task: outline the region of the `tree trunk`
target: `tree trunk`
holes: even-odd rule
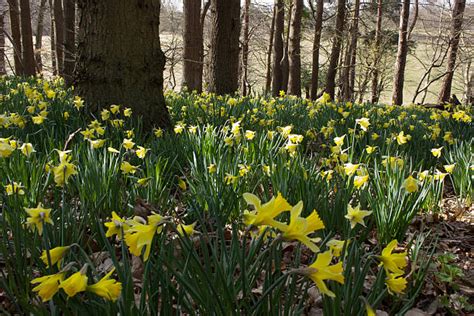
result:
[[[272,15],[272,19],[271,23],[270,34],[269,44],[267,52],[267,61],[266,74],[266,78],[265,93],[267,94],[270,92],[272,79],[272,54],[274,38],[275,28],[276,11],[276,7],[274,7]]]
[[[78,6],[81,15],[80,19],[75,76],[75,84],[77,93],[84,98],[88,105],[97,111],[113,104],[119,104],[125,107],[131,107],[135,115],[141,116],[145,130],[149,130],[153,125],[169,129],[171,125],[163,94],[163,73],[165,65],[165,56],[161,49],[159,32],[160,14],[160,0],[78,0]]]
[[[64,17],[63,13],[62,0],[53,0],[54,23],[55,27],[55,42],[56,46],[55,48],[58,74],[62,76],[64,68]]]
[[[293,11],[291,19],[291,24],[289,40],[290,41],[289,54],[289,70],[288,93],[292,95],[301,96],[301,23],[303,8],[303,0],[293,0]]]
[[[63,74],[65,81],[67,85],[71,85],[73,80],[73,76],[75,65],[76,52],[75,37],[75,23],[76,11],[75,7],[76,5],[75,0],[64,0],[64,32],[65,30],[64,39],[64,57]]]
[[[330,95],[331,99],[334,99],[335,93],[335,79],[336,79],[338,63],[340,55],[341,49],[343,32],[344,28],[345,12],[345,0],[338,0],[337,7],[336,19],[335,32],[335,36],[331,53],[329,63],[325,91]]]
[[[13,43],[14,57],[15,71],[16,75],[23,75],[24,73],[22,57],[21,29],[20,24],[20,12],[19,7],[18,0],[8,0],[9,5],[10,17],[11,28]]]
[[[342,73],[342,100],[349,101],[353,99],[353,95],[355,76],[355,67],[358,33],[359,12],[360,8],[360,0],[355,0],[354,6],[353,21],[351,28],[350,35],[351,40],[348,48],[344,63],[344,69]]]
[[[53,75],[58,75],[57,61],[56,57],[56,43],[55,28],[54,13],[54,9],[53,0],[48,0],[50,15],[50,37],[51,53],[52,71]]]
[[[312,62],[311,90],[310,95],[312,101],[317,99],[319,80],[319,57],[321,36],[322,30],[323,14],[324,4],[324,0],[317,0],[317,6],[315,16],[315,25],[313,45]]]
[[[242,95],[246,96],[249,92],[248,71],[249,45],[249,32],[250,26],[249,24],[250,20],[249,16],[250,12],[250,8],[251,0],[245,0],[244,12],[243,19],[243,29],[242,52],[242,68],[241,87],[241,91]]]
[[[444,78],[439,97],[439,103],[441,104],[449,102],[451,93],[452,83],[455,68],[456,64],[457,53],[459,45],[460,36],[462,31],[463,14],[465,9],[466,0],[455,0],[455,2],[452,14],[452,26],[450,40],[450,45],[448,55],[446,74]]]
[[[0,9],[0,60],[0,76],[2,75],[6,75],[5,58],[5,37],[4,28],[5,28],[4,24],[5,18],[4,19],[6,10],[2,7]]]
[[[395,66],[395,70],[393,86],[392,103],[396,105],[403,105],[403,97],[404,77],[408,50],[407,31],[409,16],[410,4],[410,0],[403,0],[402,7],[400,14],[400,18],[399,35],[397,57]]]
[[[36,66],[39,73],[43,72],[42,71],[42,41],[44,26],[44,18],[46,7],[46,0],[41,0],[38,15],[36,31],[35,40],[35,56]]]
[[[378,81],[379,79],[379,71],[378,67],[380,51],[381,33],[382,24],[383,8],[383,0],[378,0],[377,9],[377,18],[375,34],[374,49],[373,48],[374,58],[374,62],[372,82],[372,90],[371,88],[372,93],[371,102],[374,103],[378,103],[379,98],[380,94]]]
[[[284,4],[284,0],[275,0],[275,30],[273,48],[273,64],[272,87],[272,95],[278,97],[280,90],[284,90],[283,85],[283,71],[282,66],[284,43],[283,39],[284,35],[284,23],[285,19]]]
[[[33,39],[31,22],[31,18],[30,5],[29,0],[20,0],[21,31],[22,37],[22,48],[23,66],[24,74],[27,76],[34,76],[36,73],[36,69],[34,56]]]
[[[284,47],[283,52],[283,58],[281,62],[282,71],[283,75],[282,90],[286,92],[287,92],[288,88],[289,72],[289,49],[290,23],[293,10],[293,4],[291,1],[290,4],[287,15],[287,22],[286,33],[284,37],[285,39]]]
[[[238,89],[239,53],[240,21],[240,0],[212,0],[211,5],[212,16],[211,43],[210,55],[211,57],[210,71],[209,90],[219,95],[235,93]]]
[[[203,59],[202,60],[203,52],[203,35],[201,21],[201,0],[184,0],[183,8],[184,12],[184,33],[183,38],[184,42],[183,49],[184,47],[183,57],[184,61],[183,70],[183,81],[182,86],[187,88],[190,91],[196,90],[198,92],[202,91]]]

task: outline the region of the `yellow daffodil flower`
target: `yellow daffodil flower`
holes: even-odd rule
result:
[[[41,203],[40,202],[36,208],[25,208],[25,210],[29,217],[28,216],[26,224],[33,230],[37,230],[39,235],[42,235],[43,229],[43,225],[46,223],[53,225],[53,221],[50,217],[51,211],[53,209],[47,209],[43,208]]]
[[[402,277],[402,274],[393,273],[389,273],[385,281],[386,284],[388,289],[391,294],[403,294],[403,293],[407,286],[407,282],[406,278]]]
[[[86,290],[88,278],[86,274],[85,269],[80,269],[82,270],[73,274],[68,278],[60,283],[59,288],[63,289],[68,296],[69,297],[73,297],[78,293],[83,292]]]
[[[144,258],[143,256],[144,261],[148,260],[151,250],[151,245],[154,237],[156,233],[160,233],[162,230],[163,217],[158,214],[154,213],[148,217],[148,224],[136,223],[130,227],[125,236],[125,241],[129,249],[130,253],[137,257],[141,255],[143,248],[145,248]]]
[[[10,196],[14,194],[23,195],[25,194],[25,192],[22,188],[22,185],[15,182],[5,185],[5,190],[7,194],[8,195]]]
[[[441,154],[443,147],[439,147],[441,148],[435,148],[431,149],[431,152],[434,157],[439,158],[441,157]]]
[[[96,283],[92,285],[86,286],[86,291],[91,292],[107,300],[115,302],[120,296],[122,289],[122,284],[114,279],[110,278],[115,269],[113,269],[108,273],[100,280]]]
[[[123,174],[134,174],[139,168],[136,166],[131,165],[129,162],[125,161],[121,163],[121,167],[120,168]]]
[[[357,189],[361,188],[364,184],[368,182],[369,176],[370,175],[367,175],[363,176],[355,176],[353,182],[355,188]]]
[[[342,273],[343,269],[342,262],[332,265],[330,265],[333,256],[330,250],[323,253],[319,253],[314,263],[309,266],[306,273],[309,278],[315,283],[319,290],[322,294],[327,295],[331,297],[335,297],[335,294],[329,290],[324,281],[327,280],[333,280],[341,284],[344,284],[344,277]]]
[[[348,207],[347,215],[345,215],[345,218],[349,220],[351,225],[351,229],[352,229],[358,224],[359,224],[365,227],[366,226],[364,222],[364,217],[368,216],[373,213],[371,212],[373,211],[365,211],[360,209],[360,205],[354,208],[349,204]]]
[[[129,229],[130,227],[125,219],[118,216],[116,212],[112,210],[112,218],[110,222],[108,222],[104,223],[104,225],[107,229],[106,236],[107,238],[116,235],[121,239],[123,238],[123,233],[126,233]]]
[[[59,273],[45,276],[33,279],[30,283],[33,284],[39,284],[31,290],[38,293],[42,300],[42,302],[46,302],[52,299],[53,296],[58,292],[60,284],[64,279],[64,273],[61,272]]]
[[[254,206],[254,211],[245,210],[243,215],[244,219],[244,222],[247,226],[252,225],[256,226],[267,225],[279,229],[283,231],[286,227],[286,225],[275,220],[274,218],[286,211],[290,211],[292,208],[290,204],[286,201],[280,193],[278,193],[277,197],[273,196],[271,200],[266,203],[262,204],[260,199],[256,195],[249,193],[244,193],[243,197],[248,204]]]
[[[49,254],[50,254],[51,264],[53,265],[57,263],[59,267],[61,261],[66,253],[70,248],[69,246],[65,246],[63,247],[56,247],[52,249],[50,249]],[[44,249],[40,258],[45,264],[48,268],[49,267],[47,251],[45,250]]]
[[[392,240],[382,251],[381,255],[378,258],[381,262],[379,266],[383,266],[387,273],[394,272],[392,273],[404,274],[402,268],[405,268],[407,265],[406,257],[407,253],[406,252],[393,254],[392,252],[397,245],[398,244],[397,240]]]
[[[29,157],[32,153],[37,152],[34,149],[33,145],[30,143],[23,143],[23,144],[20,148],[20,150],[25,156]]]
[[[403,186],[408,193],[412,193],[418,191],[418,184],[417,180],[410,175],[407,179],[405,179]]]

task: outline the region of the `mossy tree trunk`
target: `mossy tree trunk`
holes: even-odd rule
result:
[[[134,114],[142,117],[145,129],[149,129],[153,126],[169,128],[171,124],[163,94],[163,72],[165,64],[165,56],[161,49],[159,32],[160,0],[79,0],[78,5],[80,16],[75,77],[74,83],[78,94],[84,98],[88,105],[97,111],[113,104],[118,104],[132,108]]]

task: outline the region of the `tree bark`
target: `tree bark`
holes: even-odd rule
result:
[[[198,92],[202,91],[203,59],[203,35],[201,21],[201,0],[184,0],[183,6],[184,14],[184,33],[183,37],[184,43],[184,50],[183,57],[184,61],[183,70],[183,81],[182,86],[185,87],[190,91],[196,90]]]
[[[334,99],[335,93],[335,87],[336,83],[335,81],[337,73],[338,63],[340,55],[341,49],[343,32],[344,28],[345,14],[345,8],[346,0],[338,0],[337,7],[336,19],[335,32],[335,36],[329,62],[325,91],[330,95],[331,99]]]
[[[168,129],[171,125],[163,94],[163,72],[165,65],[165,56],[161,49],[159,32],[160,14],[160,0],[78,0],[78,7],[81,13],[80,17],[75,75],[75,83],[77,94],[83,97],[92,110],[98,111],[113,104],[119,104],[125,107],[130,107],[135,115],[141,116],[145,130],[149,130],[153,125]]]
[[[286,92],[287,92],[288,88],[289,72],[289,47],[290,27],[290,23],[293,10],[293,4],[291,1],[288,9],[287,16],[287,20],[284,39],[283,58],[281,62],[282,71],[283,75],[282,90]]]
[[[5,58],[5,24],[4,26],[5,19],[5,15],[6,11],[4,7],[0,7],[0,56],[0,75],[6,75]]]
[[[31,18],[30,5],[29,0],[20,0],[20,4],[21,12],[20,10],[21,22],[22,46],[23,68],[25,76],[34,76],[36,73],[36,69],[34,56],[33,39],[31,22]]]
[[[317,0],[317,6],[315,14],[315,24],[313,45],[312,60],[312,66],[311,87],[310,96],[312,100],[316,100],[318,95],[319,75],[319,63],[320,45],[322,29],[323,16],[324,4],[324,0]]]
[[[242,95],[246,96],[249,92],[250,86],[248,80],[248,70],[249,48],[249,44],[250,14],[250,10],[251,0],[245,0],[244,12],[243,17],[243,29],[242,52],[242,68],[241,87],[241,91]]]
[[[276,11],[276,7],[274,7],[272,13],[272,18],[270,30],[270,35],[269,44],[267,52],[267,61],[266,74],[266,78],[265,93],[267,94],[269,93],[271,89],[272,77],[272,56],[274,37],[275,29]]]
[[[374,52],[374,61],[372,81],[372,85],[371,92],[372,90],[371,103],[378,103],[379,98],[380,94],[378,81],[379,79],[379,69],[378,69],[380,49],[381,35],[382,22],[383,12],[383,0],[378,0],[377,5],[377,18],[375,34],[374,45],[373,54]]]
[[[459,45],[459,42],[462,30],[463,15],[465,10],[466,0],[455,0],[455,2],[452,14],[452,24],[450,40],[450,45],[448,55],[447,67],[446,72],[441,89],[438,100],[440,104],[448,103],[450,99],[452,84],[453,77],[456,64],[457,53]]]
[[[65,30],[64,39],[64,62],[63,74],[65,81],[67,85],[71,85],[73,80],[73,76],[75,65],[76,50],[75,37],[75,29],[76,5],[75,0],[64,0],[64,32]]]
[[[22,57],[22,46],[21,37],[20,16],[20,12],[18,0],[8,0],[9,5],[10,17],[11,28],[13,43],[14,57],[15,71],[16,75],[23,75],[24,73]]]
[[[42,41],[44,26],[44,18],[46,7],[46,1],[48,0],[41,0],[39,9],[36,29],[35,42],[35,56],[36,66],[39,73],[43,72],[42,71]]]
[[[303,8],[303,0],[293,0],[293,10],[291,18],[291,22],[289,39],[290,43],[289,52],[289,72],[288,89],[288,93],[292,95],[301,96],[301,24]]]
[[[54,15],[54,7],[53,0],[48,0],[50,16],[50,39],[51,53],[52,71],[53,75],[58,75],[58,71],[56,55],[56,37]]]
[[[354,85],[355,77],[355,67],[357,47],[358,33],[358,28],[360,5],[360,0],[355,0],[354,6],[353,21],[351,28],[350,35],[351,40],[345,58],[344,64],[344,68],[342,74],[342,100],[347,101],[353,100]]]
[[[403,105],[403,97],[404,79],[406,63],[407,56],[408,50],[407,31],[409,16],[410,4],[410,0],[403,0],[402,7],[400,14],[400,18],[399,35],[397,57],[395,67],[394,79],[393,86],[392,103],[396,105]]]
[[[240,21],[240,0],[212,0],[211,5],[212,16],[211,43],[210,55],[211,57],[210,71],[209,90],[219,95],[235,93],[238,89],[239,53]]]
[[[284,0],[275,0],[275,30],[273,48],[273,64],[272,87],[272,95],[278,97],[280,90],[284,90],[283,85],[283,71],[282,66],[284,43],[283,39],[284,35],[284,22],[285,18],[284,5]]]
[[[54,23],[55,27],[55,42],[56,46],[55,48],[58,74],[62,76],[64,69],[64,16],[62,4],[62,0],[53,0]]]

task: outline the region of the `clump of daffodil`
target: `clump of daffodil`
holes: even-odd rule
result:
[[[358,224],[359,224],[365,227],[366,226],[364,220],[365,217],[370,215],[371,213],[372,215],[372,211],[367,211],[359,209],[361,208],[360,203],[357,207],[353,208],[349,203],[348,208],[348,210],[346,215],[345,218],[349,220],[351,225],[351,229],[352,229]]]
[[[306,218],[300,216],[303,208],[303,202],[301,201],[291,209],[290,221],[288,225],[285,225],[285,227],[282,231],[282,237],[287,240],[298,240],[314,252],[318,252],[320,250],[316,244],[319,240],[319,238],[312,238],[308,236],[317,231],[325,228],[324,224],[315,210]]]
[[[60,164],[52,168],[54,176],[54,180],[57,186],[63,186],[67,183],[69,178],[73,175],[77,174],[76,166],[70,162],[71,156],[69,155],[70,151],[61,151],[57,150],[60,160]]]
[[[288,211],[292,209],[291,205],[286,201],[280,193],[278,193],[277,197],[273,196],[271,200],[263,204],[259,198],[253,194],[249,193],[244,193],[243,196],[246,202],[254,207],[254,210],[252,211],[245,210],[243,215],[244,219],[244,223],[248,226],[252,225],[255,226],[267,225],[278,229],[283,231],[286,227],[284,224],[275,220],[275,217],[286,211]]]
[[[401,269],[407,266],[406,256],[407,254],[406,252],[400,253],[392,253],[398,243],[397,240],[392,240],[382,251],[381,255],[377,257],[380,261],[380,266],[383,266],[388,275],[392,271],[392,273],[402,274],[405,272]]]
[[[64,272],[58,272],[60,273],[43,276],[34,279],[29,283],[34,284],[38,284],[32,290],[38,294],[42,298],[42,302],[46,302],[52,299],[53,296],[58,292],[60,284],[64,280],[65,274]]]
[[[70,246],[62,246],[64,247],[59,246],[61,247],[56,247],[50,250],[49,251],[49,257],[51,261],[51,265],[53,265],[57,263],[59,267],[61,261],[66,253],[70,248]],[[46,250],[43,250],[42,254],[40,258],[43,261],[47,267],[49,267],[48,254]]]
[[[11,146],[8,142],[4,142],[0,141],[0,157],[5,158],[7,158],[14,152],[15,148]]]
[[[29,217],[27,219],[26,223],[33,231],[37,230],[39,235],[42,235],[43,231],[43,225],[47,223],[53,225],[53,222],[50,216],[51,212],[52,209],[47,209],[43,208],[41,203],[40,202],[36,208],[24,208],[27,213]]]
[[[18,182],[15,182],[5,185],[5,190],[7,194],[8,195],[10,196],[16,194],[20,195],[24,195],[25,193],[25,192],[22,185],[17,183]]]
[[[144,261],[148,260],[151,250],[151,245],[154,237],[156,233],[160,233],[163,228],[163,224],[165,219],[159,214],[153,213],[152,215],[148,216],[146,224],[144,219],[138,217],[131,223],[130,227],[127,231],[125,237],[125,241],[129,249],[130,253],[137,257],[141,255],[143,249],[145,248],[145,252],[143,257]],[[138,222],[139,219],[142,222]]]
[[[122,289],[122,284],[114,279],[110,278],[115,269],[113,269],[108,273],[100,280],[96,283],[92,285],[86,286],[86,291],[91,292],[107,300],[115,302],[120,296]]]
[[[403,186],[408,193],[412,193],[418,191],[418,181],[410,175],[407,179],[405,179]]]
[[[314,282],[322,294],[327,295],[331,297],[335,297],[335,293],[330,290],[327,286],[324,281],[328,280],[332,280],[344,285],[343,267],[341,262],[336,263],[338,264],[330,265],[333,257],[331,250],[329,250],[323,253],[319,253],[314,263],[307,268],[301,271]]]

